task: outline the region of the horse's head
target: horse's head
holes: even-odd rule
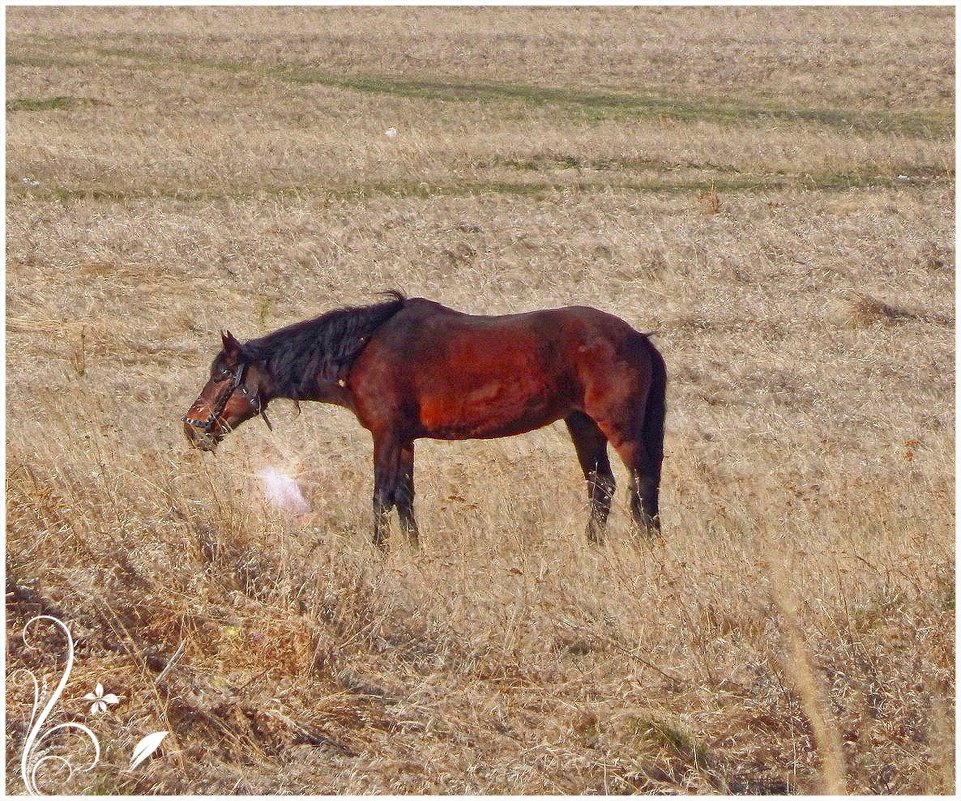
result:
[[[222,333],[223,349],[212,362],[209,379],[197,399],[183,417],[184,431],[191,445],[206,451],[213,451],[222,439],[233,429],[254,416],[262,415],[269,428],[270,423],[265,414],[267,403],[265,390],[269,382],[267,373],[262,364],[245,356],[242,345],[227,331]]]

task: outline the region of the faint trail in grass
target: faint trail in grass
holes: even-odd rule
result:
[[[715,173],[741,176],[747,180],[757,180],[759,175],[767,179],[801,180],[812,178],[815,182],[836,181],[842,182],[849,181],[858,182],[883,180],[886,176],[879,176],[863,170],[806,176],[781,170],[759,172],[747,172],[735,164],[689,160],[682,161],[634,156],[587,156],[571,153],[546,152],[533,154],[527,157],[512,158],[496,157],[471,161],[470,166],[477,169],[504,167],[524,172],[544,172],[574,170],[588,170],[602,173],[655,171],[661,173],[696,172],[702,174]],[[891,174],[904,174],[916,181],[927,181],[953,178],[954,171],[934,164],[917,164],[900,170],[892,169]]]
[[[181,65],[201,69],[214,69],[230,73],[248,72],[295,85],[322,85],[347,91],[444,102],[513,102],[531,106],[559,109],[592,120],[617,119],[668,119],[684,121],[708,121],[731,124],[759,124],[775,122],[822,125],[842,130],[908,135],[926,139],[940,139],[954,136],[954,118],[951,114],[935,112],[897,112],[826,108],[803,108],[758,104],[742,104],[712,98],[691,98],[565,87],[547,87],[528,84],[446,78],[411,78],[399,76],[366,74],[343,75],[287,64],[270,65],[236,60],[169,55],[146,49],[99,47],[90,51],[99,65],[104,57],[158,65]],[[78,66],[84,63],[68,56],[31,54],[7,56],[7,66],[68,64]]]
[[[882,176],[829,174],[797,176],[777,175],[764,176],[734,175],[727,177],[673,181],[656,179],[553,181],[476,180],[453,183],[400,181],[374,182],[351,184],[305,184],[186,190],[163,187],[132,188],[74,187],[29,188],[17,182],[7,181],[7,197],[28,196],[56,199],[63,202],[79,200],[110,203],[152,199],[191,202],[264,197],[325,197],[347,199],[383,196],[400,198],[461,197],[489,195],[508,195],[541,197],[556,193],[594,194],[611,191],[644,194],[677,194],[702,192],[712,190],[726,193],[795,190],[822,191],[840,191],[876,188],[919,188],[950,183],[952,177],[920,182],[906,182]]]
[[[847,109],[816,109],[738,105],[720,101],[658,96],[491,82],[411,79],[388,76],[337,76],[316,71],[282,67],[270,70],[276,77],[294,84],[320,84],[353,91],[446,101],[472,102],[515,101],[540,106],[554,106],[582,112],[588,119],[628,118],[662,118],[686,121],[708,121],[732,123],[775,121],[814,123],[847,130],[909,134],[931,139],[953,134],[953,118],[938,114],[872,112]]]

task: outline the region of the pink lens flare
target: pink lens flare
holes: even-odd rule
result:
[[[309,511],[310,507],[295,480],[285,473],[272,467],[268,467],[262,470],[257,474],[263,485],[265,498],[268,503],[278,508],[295,513],[304,513]]]

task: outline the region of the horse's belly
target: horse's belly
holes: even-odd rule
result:
[[[494,379],[455,391],[436,392],[420,398],[420,422],[424,436],[441,439],[493,438],[524,433],[546,425],[565,415],[568,404],[558,394],[544,387],[526,385],[521,381],[506,379]]]

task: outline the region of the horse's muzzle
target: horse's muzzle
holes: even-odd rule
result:
[[[203,451],[212,452],[216,450],[219,440],[208,431],[184,422],[184,431],[190,445]]]

